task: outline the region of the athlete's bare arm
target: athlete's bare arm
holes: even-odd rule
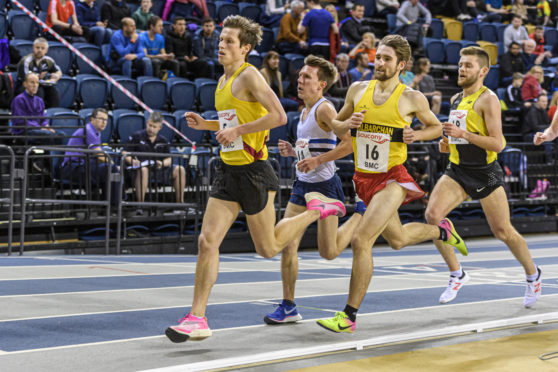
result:
[[[534,137],[533,141],[535,145],[539,145],[544,142],[551,141],[558,137],[558,115],[555,114],[549,127],[544,130],[544,132],[537,132]]]
[[[236,127],[223,129],[217,132],[216,138],[218,142],[224,145],[228,145],[240,135],[262,131],[280,126],[285,125],[287,121],[287,117],[285,112],[281,105],[279,100],[260,72],[253,67],[248,67],[240,73],[233,83],[231,88],[234,96],[239,99],[247,101],[259,102],[269,113],[254,121]]]
[[[404,143],[409,144],[418,141],[432,140],[441,136],[442,134],[442,126],[440,122],[430,109],[428,101],[424,95],[420,92],[407,87],[402,96],[399,107],[402,116],[406,119],[410,116],[415,115],[425,126],[425,128],[421,130],[414,130],[408,127],[404,129],[403,135]]]
[[[219,122],[214,120],[206,120],[202,118],[199,114],[192,112],[186,112],[184,115],[187,121],[188,126],[194,129],[199,130],[206,130],[215,131],[219,130]]]
[[[503,139],[501,117],[501,107],[497,95],[488,89],[483,92],[475,103],[473,109],[483,118],[487,128],[488,136],[482,136],[478,134],[471,133],[459,128],[455,125],[451,123],[444,123],[443,125],[445,134],[457,138],[463,138],[470,143],[489,151],[493,151],[498,153],[502,151],[504,142]]]
[[[303,160],[297,163],[297,167],[299,171],[304,172],[308,172],[316,168],[320,165],[326,162],[340,159],[352,153],[353,151],[352,144],[352,140],[349,132],[346,132],[345,136],[341,138],[341,142],[333,149],[317,156],[310,157]]]
[[[331,122],[331,127],[339,138],[343,138],[347,131],[353,128],[358,128],[362,122],[365,114],[362,112],[354,113],[354,108],[357,102],[361,98],[369,83],[368,81],[365,82],[356,82],[351,85],[346,95],[345,103],[335,119]]]

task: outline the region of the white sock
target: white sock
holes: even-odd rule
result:
[[[536,269],[536,273],[531,275],[526,275],[527,282],[528,281],[532,282],[535,281],[537,278],[539,273],[538,270],[538,266],[535,266]]]
[[[459,278],[463,275],[463,271],[461,267],[461,265],[459,269],[460,270],[454,271],[450,271],[450,276],[456,277]]]

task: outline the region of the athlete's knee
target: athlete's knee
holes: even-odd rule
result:
[[[438,225],[444,217],[441,213],[434,208],[428,207],[427,208],[425,212],[425,218],[428,223],[434,225]]]
[[[393,250],[400,250],[405,247],[406,243],[402,240],[396,239],[391,239],[387,241],[389,245]]]
[[[338,257],[339,255],[340,254],[336,253],[334,249],[328,249],[326,250],[320,250],[319,252],[321,257],[327,260],[332,260]]]
[[[511,224],[504,224],[506,225],[501,225],[493,227],[492,230],[493,233],[496,238],[504,242],[508,242],[510,240],[514,238],[517,233]]]
[[[218,252],[218,246],[210,239],[208,239],[207,235],[201,232],[198,238],[198,254],[209,254],[213,253]]]
[[[360,235],[355,234],[352,238],[351,241],[351,246],[354,253],[361,251],[365,251],[370,249],[367,248],[370,248],[371,244],[369,244],[369,239],[366,238]]]

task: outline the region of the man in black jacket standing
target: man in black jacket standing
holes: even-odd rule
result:
[[[169,30],[165,38],[166,51],[169,53],[174,53],[175,57],[178,61],[180,66],[180,76],[193,78],[200,77],[211,77],[207,63],[204,61],[199,59],[192,47],[192,39],[190,35],[186,30],[186,22],[184,17],[175,17],[173,21],[172,30]]]
[[[365,7],[361,4],[354,4],[351,11],[351,17],[342,23],[341,27],[342,37],[347,40],[350,45],[358,44],[362,39],[362,35],[366,32],[373,32],[370,26],[364,26],[362,23]]]

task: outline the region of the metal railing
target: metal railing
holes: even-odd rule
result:
[[[8,240],[7,245],[8,243],[7,252],[10,256],[12,252],[13,226],[14,193],[15,164],[15,155],[13,151],[10,147],[4,145],[0,145],[0,153],[6,152],[8,153],[9,169],[9,173],[7,174],[8,180],[8,188],[6,192],[2,183],[0,186],[0,204],[8,205]],[[4,157],[2,154],[0,157],[0,162],[4,161]],[[4,177],[4,174],[1,174],[0,176]]]

